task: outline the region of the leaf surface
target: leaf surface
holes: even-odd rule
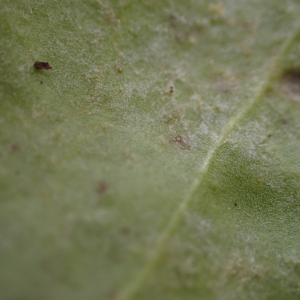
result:
[[[300,83],[299,60],[300,38],[298,19],[300,8],[298,1],[249,1],[225,0],[221,2],[197,1],[28,1],[1,0],[0,115],[0,222],[1,226],[0,261],[1,265],[0,284],[1,299],[165,299],[298,299],[300,290],[299,225],[300,152]],[[49,62],[53,70],[37,70],[33,68],[35,61]]]

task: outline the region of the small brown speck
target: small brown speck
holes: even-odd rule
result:
[[[236,206],[237,206],[237,203],[233,204]]]
[[[175,113],[174,112],[171,116],[167,115],[165,115],[162,117],[162,121],[167,124],[170,124],[176,122],[180,120],[180,115],[179,115]]]
[[[12,152],[19,152],[20,150],[20,146],[17,144],[12,144],[14,145],[10,145],[12,146],[10,147]]]
[[[300,277],[300,264],[299,263],[295,263],[294,270],[296,274]]]
[[[175,142],[182,142],[182,137],[178,135],[178,137],[177,135],[174,139]]]
[[[299,102],[300,102],[300,69],[296,68],[297,69],[290,69],[285,71],[282,76],[282,87],[287,96],[292,100]]]
[[[43,84],[43,81],[41,81],[40,84]]]
[[[114,288],[112,289],[108,292],[109,299],[113,299],[116,298],[117,292],[118,291]]]
[[[191,147],[189,143],[184,141],[184,138],[180,135],[178,135],[174,137],[170,140],[173,142],[178,146],[183,149],[190,149]]]
[[[52,68],[48,62],[46,62],[36,61],[34,64],[34,68],[40,70],[44,69],[47,70],[51,70]]]
[[[100,181],[98,184],[98,186],[96,190],[97,195],[98,194],[102,194],[106,192],[108,188],[108,185],[106,181]]]
[[[130,233],[131,232],[131,228],[128,226],[124,226],[121,228],[121,232],[126,235]]]
[[[281,122],[283,125],[287,125],[290,124],[290,120],[287,118],[283,118],[281,121]]]
[[[115,68],[118,73],[122,73],[123,71],[123,70],[122,66],[116,65]]]
[[[176,36],[176,40],[179,44],[183,44],[186,40],[186,34],[182,32],[178,33]]]
[[[177,19],[174,15],[170,15],[168,18],[169,25],[172,27],[176,27],[177,23],[178,25],[178,20]]]
[[[262,178],[257,181],[260,183],[264,183],[264,178],[263,180]]]
[[[169,92],[172,94],[174,91],[174,87],[172,86],[170,86]]]

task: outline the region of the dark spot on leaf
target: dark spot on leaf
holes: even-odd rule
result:
[[[116,16],[113,14],[111,15],[109,15],[108,18],[110,22],[118,24],[119,22],[120,24],[120,18]]]
[[[51,70],[52,68],[48,62],[46,62],[36,61],[34,64],[34,68],[40,70],[44,69],[47,70]]]
[[[298,277],[299,276],[300,278],[300,263],[296,263],[294,269],[294,270]]]
[[[115,263],[120,263],[120,258],[115,249],[110,249],[112,250],[107,253],[107,254],[110,260]]]
[[[281,122],[283,125],[287,125],[290,124],[290,120],[287,118],[283,118],[281,121]]]
[[[40,84],[43,84],[43,81],[41,81]]]
[[[172,139],[176,142],[182,143],[181,142],[183,141],[181,136],[179,135],[173,138],[175,139]]]
[[[269,134],[268,137],[269,139],[271,136],[271,134]]]
[[[186,141],[184,137],[180,135],[178,135],[174,137],[170,140],[174,143],[180,148],[183,149],[189,149],[191,148],[190,144]]]
[[[236,206],[237,206],[237,203],[233,204]]]
[[[123,71],[123,70],[122,66],[118,65],[116,65],[115,68],[118,73],[122,73]]]
[[[286,71],[285,71],[282,76],[282,85],[283,89],[291,99],[296,101],[300,102],[300,69],[291,69]]]
[[[15,153],[20,151],[20,146],[17,144],[12,144],[11,147],[10,146],[12,152],[16,152]]]
[[[163,116],[162,121],[163,119],[163,122],[167,124],[171,124],[176,122],[180,120],[180,116],[179,115],[174,113],[175,114],[169,115],[171,116],[167,115]]]
[[[112,100],[110,96],[105,94],[106,95],[103,95],[101,99],[103,103],[107,103]]]
[[[121,233],[126,234],[124,235],[128,235],[131,231],[131,228],[128,226],[123,226],[121,229]]]
[[[240,25],[243,30],[251,32],[253,31],[253,22],[249,20],[245,19],[247,20],[243,20]]]
[[[178,23],[178,21],[176,17],[172,14],[170,16],[169,14],[168,21],[169,25],[172,27],[176,27],[176,26]]]
[[[274,90],[273,87],[268,87],[266,90],[265,94],[267,94],[265,95],[269,97],[272,96],[274,94]]]
[[[176,35],[176,40],[179,44],[183,44],[186,40],[186,34],[182,32],[181,32],[177,34]]]
[[[108,293],[109,300],[110,299],[115,299],[117,294],[117,290],[114,288],[112,288]]]
[[[103,180],[99,182],[97,187],[96,192],[98,194],[103,194],[107,191],[108,187],[108,185],[106,181]]]

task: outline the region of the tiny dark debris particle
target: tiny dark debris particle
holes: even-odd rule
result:
[[[174,92],[174,88],[171,84],[169,92],[172,93]]]
[[[179,44],[183,44],[186,40],[186,34],[182,32],[181,32],[177,34],[175,38],[176,38],[176,40]]]
[[[294,268],[295,273],[300,277],[300,264],[299,263],[295,263]]]
[[[270,139],[271,135],[271,134],[269,134],[268,136]]]
[[[41,81],[40,84],[43,84],[43,81]]]
[[[282,124],[284,125],[288,125],[290,122],[291,121],[287,118],[283,118],[281,121]]]
[[[10,146],[12,152],[19,152],[20,150],[20,146],[17,144],[12,144],[11,147]]]
[[[282,76],[283,89],[291,99],[299,102],[300,100],[300,69],[296,68],[294,69],[290,69],[285,71]]]
[[[178,146],[183,149],[190,149],[191,147],[188,143],[184,141],[183,137],[180,135],[178,135],[174,137],[170,140],[173,142]]]
[[[101,194],[105,193],[108,187],[108,185],[106,181],[100,181],[98,184],[96,191],[97,194]]]
[[[172,27],[176,27],[177,23],[178,25],[178,21],[176,17],[177,16],[175,16],[171,14],[170,16],[169,14],[168,21],[169,25]]]
[[[131,228],[128,226],[123,226],[121,229],[121,233],[125,234],[126,235],[130,233],[131,232]]]
[[[122,73],[123,71],[123,70],[122,66],[118,65],[116,65],[115,68],[118,73]]]
[[[237,206],[237,203],[233,204],[236,206]]]
[[[51,70],[52,68],[48,62],[46,62],[36,61],[34,64],[34,68],[40,70],[44,69],[47,70]]]
[[[179,135],[175,137],[174,140],[176,142],[182,142],[182,137]]]

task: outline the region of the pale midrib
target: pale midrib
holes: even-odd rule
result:
[[[190,191],[181,203],[171,218],[165,230],[160,235],[158,239],[156,248],[154,249],[153,253],[148,262],[134,280],[117,296],[117,300],[132,300],[139,291],[151,273],[155,268],[161,257],[165,246],[171,238],[172,234],[180,222],[181,218],[189,205],[191,203],[195,193],[202,183],[204,178],[208,171],[211,162],[215,154],[219,148],[226,140],[229,135],[237,125],[263,98],[265,92],[274,77],[277,73],[276,71],[280,66],[282,58],[288,53],[293,44],[293,43],[297,36],[300,28],[299,23],[285,40],[277,54],[270,63],[266,76],[261,82],[252,99],[245,104],[228,122],[223,131],[212,148],[208,151],[207,156],[199,171],[198,175],[191,186]]]

